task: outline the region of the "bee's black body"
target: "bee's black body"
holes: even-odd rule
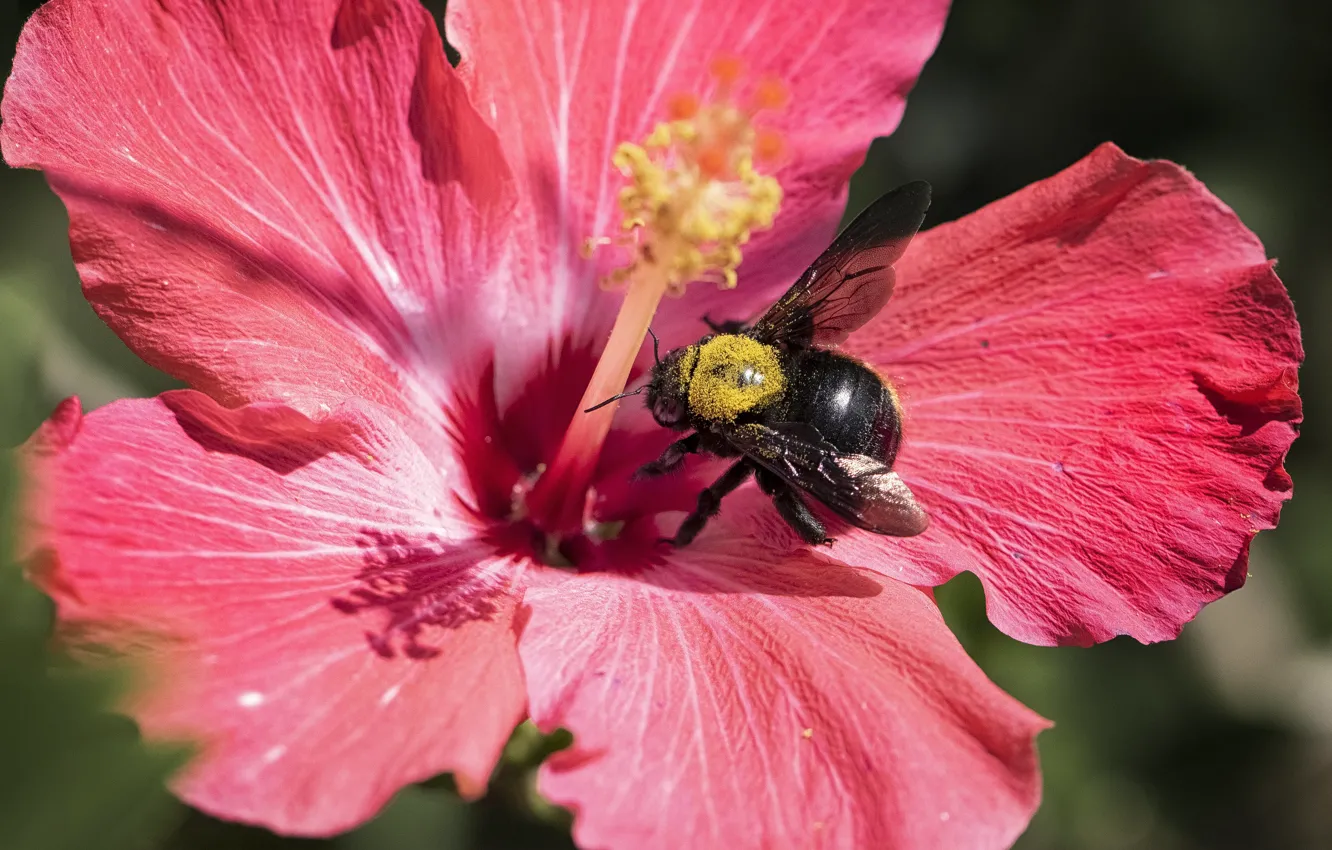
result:
[[[793,422],[806,423],[817,429],[824,439],[841,452],[869,456],[891,465],[901,443],[900,413],[895,393],[872,368],[855,359],[833,351],[818,349],[803,349],[778,355],[787,388],[776,403],[740,414],[736,421],[742,424],[752,422],[768,425]],[[717,440],[706,440],[704,451],[723,457],[738,456],[743,453],[726,442],[724,426]],[[690,410],[687,427],[702,435],[712,434],[718,425],[728,426]],[[717,337],[710,335],[696,344],[702,346]]]
[[[863,363],[835,352],[818,349],[796,351],[789,367],[792,387],[789,391],[789,401],[782,413],[782,421],[807,423],[817,429],[826,441],[843,453],[869,456],[891,466],[901,442],[900,414],[895,396],[879,375]]]
[[[800,496],[805,491],[855,525],[877,533],[905,536],[922,532],[929,521],[903,481],[891,470],[901,442],[901,412],[894,389],[867,364],[828,349],[875,315],[887,300],[895,280],[892,266],[918,228],[929,202],[929,185],[916,182],[883,197],[852,223],[782,298],[750,327],[738,322],[707,323],[715,333],[669,353],[656,364],[646,389],[648,405],[658,423],[674,430],[693,431],[640,470],[642,477],[672,472],[693,452],[740,458],[720,479],[700,494],[696,509],[681,525],[671,543],[688,545],[720,507],[721,499],[753,475],[787,523],[809,543],[829,542],[823,525]]]

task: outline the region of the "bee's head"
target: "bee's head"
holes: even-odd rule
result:
[[[689,427],[688,418],[688,391],[693,369],[698,359],[698,345],[692,345],[672,350],[654,366],[646,391],[646,403],[658,425],[677,430],[685,430]]]

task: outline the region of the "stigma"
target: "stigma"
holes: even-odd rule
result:
[[[783,195],[778,181],[760,168],[774,164],[781,151],[780,135],[756,126],[758,113],[785,105],[786,88],[774,80],[761,80],[743,99],[735,96],[741,70],[738,60],[724,58],[714,61],[712,70],[716,83],[713,97],[705,102],[690,94],[676,95],[670,102],[669,120],[659,123],[641,143],[625,142],[618,145],[611,162],[628,180],[618,196],[622,214],[620,238],[599,241],[619,244],[630,251],[629,262],[613,271],[602,283],[609,288],[644,276],[658,281],[668,295],[681,295],[688,282],[710,280],[727,289],[735,287],[743,247],[754,233],[771,227]]]

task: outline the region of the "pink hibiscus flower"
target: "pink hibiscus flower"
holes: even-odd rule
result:
[[[909,87],[942,31],[943,1],[873,0],[833,10],[780,0],[719,5],[456,0],[447,23],[464,63],[449,67],[433,20],[410,1],[53,0],[27,25],[3,103],[3,152],[10,165],[42,168],[70,210],[72,246],[92,305],[134,350],[195,389],[111,404],[86,416],[68,400],[25,448],[35,479],[28,558],[68,628],[153,655],[158,679],[130,708],[149,736],[200,741],[201,754],[175,783],[182,797],[207,811],[297,834],[329,834],[366,820],[403,784],[452,770],[465,794],[480,793],[509,733],[522,718],[572,731],[575,743],[541,768],[541,792],[576,811],[575,838],[586,847],[1003,848],[1021,831],[1040,798],[1033,736],[1047,724],[990,684],[949,633],[924,586],[969,569],[986,585],[992,621],[1011,636],[1041,644],[1170,639],[1206,603],[1242,584],[1251,536],[1273,525],[1291,484],[1281,465],[1301,415],[1295,376],[1302,355],[1292,307],[1258,240],[1190,175],[1170,163],[1140,162],[1107,145],[1068,170],[960,221],[921,233],[899,265],[894,302],[846,345],[896,383],[908,418],[897,469],[933,517],[928,533],[904,541],[841,529],[831,549],[803,547],[758,493],[742,490],[689,549],[653,546],[698,493],[698,475],[641,486],[629,474],[670,440],[635,405],[587,417],[575,411],[623,386],[649,318],[667,347],[698,338],[702,313],[744,318],[772,301],[828,242],[868,141],[894,129]],[[623,180],[610,164],[618,143],[642,141],[670,113],[735,119],[690,161],[717,178],[701,193],[719,208],[756,209],[741,172],[780,136],[782,215],[748,244],[736,292],[697,286],[651,315],[662,290],[602,291],[615,251],[581,257],[583,240],[613,232]],[[700,261],[716,277],[729,255]]]

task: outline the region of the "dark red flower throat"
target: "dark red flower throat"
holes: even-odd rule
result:
[[[593,348],[566,340],[524,383],[514,400],[501,412],[496,399],[493,363],[483,370],[471,392],[459,398],[448,414],[474,501],[465,506],[491,528],[490,540],[503,552],[551,566],[621,570],[653,561],[660,535],[652,519],[659,512],[689,510],[697,493],[694,476],[681,475],[651,482],[634,482],[633,471],[661,452],[673,435],[655,426],[635,398],[619,417],[648,427],[610,431],[588,485],[548,491],[544,500],[531,499],[573,418],[582,414],[580,400],[597,363]],[[639,379],[641,370],[635,371],[630,384]]]

